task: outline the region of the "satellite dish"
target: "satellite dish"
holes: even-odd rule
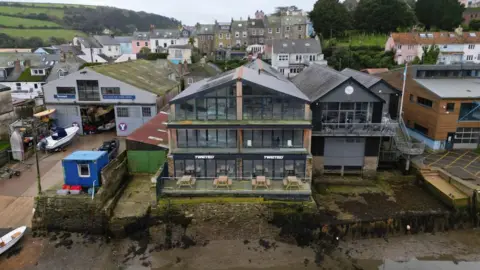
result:
[[[351,86],[347,86],[345,89],[345,93],[348,95],[350,95],[354,92],[354,88]]]

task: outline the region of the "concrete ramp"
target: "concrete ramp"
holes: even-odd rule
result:
[[[427,187],[445,203],[450,206],[454,208],[463,208],[468,206],[469,196],[468,196],[446,180],[438,172],[429,170],[420,170],[423,178],[427,184]]]

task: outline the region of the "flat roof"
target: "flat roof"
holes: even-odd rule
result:
[[[413,79],[418,83],[441,98],[480,98],[480,79],[450,79],[446,78],[444,79]]]
[[[108,153],[105,151],[76,151],[71,154],[63,159],[64,160],[72,160],[89,161],[96,160],[100,158],[103,154],[104,155]]]

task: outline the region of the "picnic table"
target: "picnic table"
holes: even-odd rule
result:
[[[283,180],[283,184],[286,190],[287,189],[296,188],[300,188],[302,184],[300,180],[295,176],[288,176]]]
[[[184,175],[178,180],[177,181],[177,188],[186,187],[188,187],[193,188],[193,186],[195,183],[195,179],[194,177],[193,179],[191,175]]]
[[[213,185],[215,189],[220,188],[218,187],[223,187],[230,188],[232,184],[232,180],[227,177],[229,176],[219,176],[219,177],[215,179]]]
[[[254,179],[252,179],[252,187],[255,189],[257,189],[257,187],[264,187],[268,190],[271,183],[269,178],[268,180],[265,176],[258,176]]]

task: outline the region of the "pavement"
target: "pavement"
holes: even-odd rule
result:
[[[441,168],[458,177],[464,180],[470,181],[480,185],[480,155],[471,150],[453,150],[439,153],[425,154],[423,157],[423,164],[432,167],[437,167]]]
[[[31,228],[31,219],[33,215],[34,199],[38,192],[37,183],[37,171],[34,156],[23,162],[11,164],[10,167],[21,171],[21,176],[8,179],[0,179],[0,228],[13,228],[25,225]],[[59,152],[50,154],[40,153],[39,162],[42,190],[50,189],[63,184],[63,176],[62,159],[77,150],[91,150],[100,146],[103,141],[111,139],[115,137],[115,133],[103,133],[101,134],[82,136],[77,136],[69,147],[63,152]],[[120,139],[121,144],[120,151],[125,150],[125,139]]]

